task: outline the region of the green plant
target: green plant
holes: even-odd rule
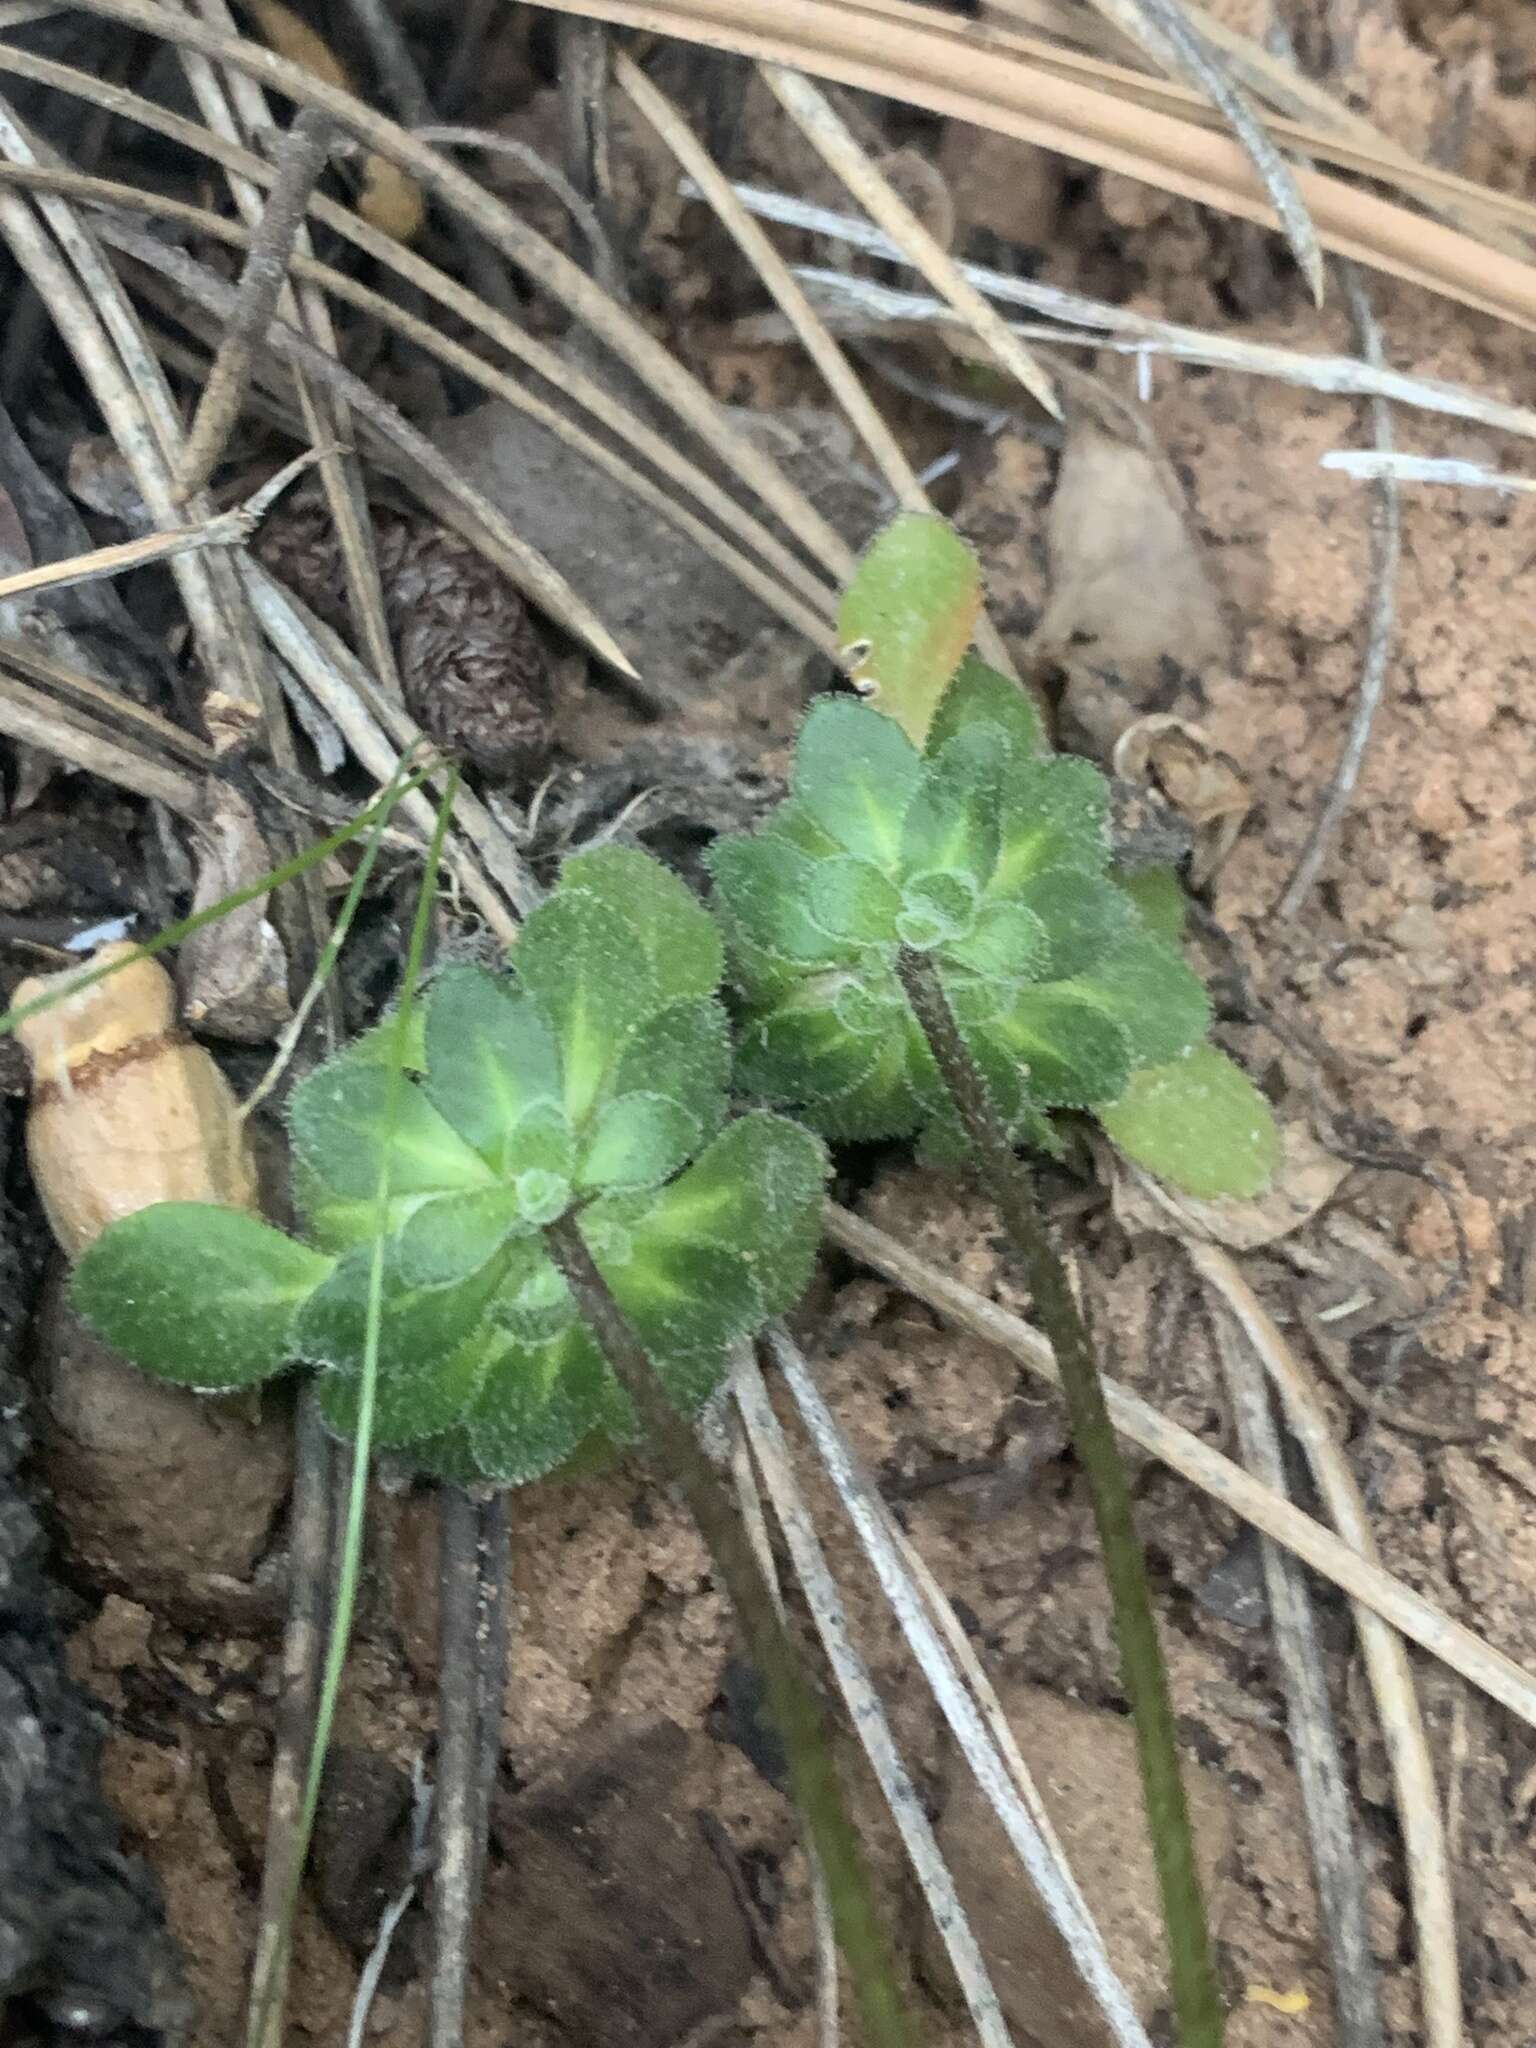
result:
[[[159,1377],[210,1391],[254,1384],[300,1359],[319,1367],[319,1405],[333,1429],[356,1438],[345,1569],[305,1798],[306,1835],[340,1675],[359,1547],[366,1457],[374,1444],[395,1446],[444,1478],[518,1484],[642,1432],[679,1484],[727,1585],[784,1743],[794,1791],[827,1877],[834,1920],[873,2043],[899,2048],[907,2037],[891,1959],[836,1776],[829,1737],[741,1524],[686,1421],[721,1381],[732,1351],[803,1292],[815,1252],[827,1164],[823,1144],[802,1126],[761,1110],[728,1120],[729,1037],[717,992],[724,956],[715,922],[678,880],[643,854],[610,846],[567,861],[556,892],[525,924],[512,973],[450,967],[414,1002],[430,886],[422,893],[401,1009],[296,1087],[290,1105],[294,1192],[303,1238],[210,1204],[160,1204],[114,1223],[79,1262],[74,1304],[122,1352]]]
[[[755,833],[721,839],[709,856],[741,1000],[737,1083],[751,1097],[795,1110],[831,1139],[919,1136],[929,1156],[957,1158],[965,1151],[954,1106],[896,972],[902,949],[929,959],[1011,1138],[1058,1152],[1054,1115],[1091,1110],[1126,1154],[1194,1193],[1252,1195],[1268,1180],[1278,1152],[1269,1108],[1242,1072],[1206,1041],[1209,1000],[1176,947],[1180,895],[1171,876],[1119,875],[1112,867],[1108,782],[1089,761],[1047,753],[1033,708],[1019,687],[965,650],[980,604],[976,561],[942,520],[904,514],[868,550],[842,603],[839,640],[865,703],[832,696],[812,705],[795,750],[790,794]]]
[[[388,1019],[294,1089],[289,1115],[299,1236],[207,1204],[159,1204],[115,1224],[81,1260],[72,1287],[76,1304],[101,1333],[149,1372],[203,1390],[252,1385],[298,1360],[318,1366],[321,1408],[337,1433],[352,1434],[359,1405],[377,1186],[389,1179],[373,1438],[450,1477],[519,1485],[559,1466],[590,1441],[630,1442],[636,1422],[545,1243],[546,1227],[573,1214],[600,1270],[680,1409],[695,1410],[719,1382],[729,1350],[800,1296],[810,1272],[825,1171],[823,1148],[800,1124],[760,1111],[727,1122],[728,1034],[717,991],[723,960],[715,924],[679,881],[641,853],[609,846],[568,861],[555,894],[528,920],[511,973],[453,965],[432,981],[418,1006],[403,1057],[409,1073],[391,1098]]]
[[[790,794],[755,833],[718,841],[709,858],[742,998],[738,1082],[752,1096],[794,1109],[829,1137],[918,1137],[930,1156],[972,1162],[1021,1255],[1036,1312],[1056,1352],[1075,1445],[1094,1503],[1137,1742],[1169,1943],[1171,1985],[1183,2048],[1216,2048],[1223,2028],[1164,1668],[1129,1488],[1108,1415],[1091,1334],[1015,1147],[1060,1150],[1059,1114],[1092,1111],[1126,1154],[1196,1194],[1254,1194],[1269,1176],[1277,1149],[1272,1116],[1252,1083],[1205,1039],[1211,1015],[1203,987],[1177,950],[1182,907],[1175,877],[1118,876],[1113,868],[1107,781],[1090,763],[1045,753],[1036,715],[1018,687],[965,650],[979,610],[979,576],[967,550],[940,521],[905,515],[865,555],[840,612],[843,657],[867,702],[825,698],[813,706],[796,743]]]
[[[1036,718],[1018,687],[969,656],[944,691],[921,752],[894,721],[869,704],[833,697],[814,704],[796,746],[791,794],[755,834],[720,840],[709,857],[742,997],[738,1082],[750,1096],[795,1110],[833,1139],[919,1135],[929,1156],[956,1158],[964,1149],[953,1103],[901,984],[896,962],[903,948],[930,960],[1011,1138],[1059,1151],[1053,1114],[1092,1110],[1129,1154],[1197,1192],[1253,1193],[1269,1174],[1274,1133],[1266,1105],[1239,1070],[1204,1042],[1210,1011],[1202,984],[1111,872],[1107,782],[1089,762],[1041,753]],[[1177,1076],[1198,1048],[1193,1077],[1223,1079],[1219,1116],[1197,1117]],[[1122,1109],[1135,1077],[1157,1071],[1172,1101],[1142,1087]],[[1244,1151],[1231,1136],[1233,1125],[1255,1135]]]

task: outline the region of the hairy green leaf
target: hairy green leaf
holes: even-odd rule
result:
[[[533,1344],[546,1343],[563,1332],[576,1318],[575,1304],[563,1275],[558,1271],[539,1238],[533,1264],[526,1270],[519,1265],[500,1289],[491,1306],[491,1319],[522,1342]]]
[[[1085,1107],[1118,1097],[1132,1069],[1125,1028],[1090,1002],[1072,983],[1059,983],[1024,988],[984,1032],[992,1044],[1018,1061],[1024,1093],[1036,1104],[1048,1107]]]
[[[1130,870],[1115,869],[1113,879],[1131,900],[1148,929],[1156,936],[1177,945],[1183,936],[1186,922],[1186,897],[1176,869],[1165,864]]]
[[[483,1187],[493,1179],[488,1163],[453,1127],[415,1083],[403,1080],[393,1090],[387,1070],[372,1064],[358,1065],[344,1055],[319,1067],[293,1091],[288,1115],[295,1157],[315,1183],[337,1195],[369,1202],[375,1196],[387,1152],[390,1196],[417,1195]]]
[[[799,1123],[765,1112],[752,1112],[733,1121],[674,1183],[661,1193],[634,1224],[634,1257],[626,1271],[639,1272],[668,1246],[718,1247],[742,1261],[754,1278],[768,1315],[782,1312],[797,1300],[810,1279],[829,1165],[824,1145]]]
[[[1173,947],[1143,930],[1071,985],[1089,1002],[1123,1026],[1134,1067],[1155,1065],[1175,1058],[1205,1035],[1210,1023],[1210,1002],[1203,985]]]
[[[809,897],[816,864],[796,847],[767,833],[753,837],[733,835],[716,840],[706,859],[715,884],[716,898],[734,928],[753,946],[772,958],[799,963],[834,964],[852,956],[849,944],[828,934],[809,914]]]
[[[702,1134],[699,1120],[688,1109],[664,1095],[651,1091],[615,1096],[597,1114],[579,1167],[578,1184],[585,1191],[653,1188],[679,1170],[696,1147]]]
[[[378,1353],[379,1375],[423,1369],[432,1361],[446,1360],[477,1328],[515,1250],[515,1245],[454,1285],[428,1287],[413,1285],[395,1263],[394,1247],[386,1247]],[[372,1246],[365,1243],[348,1252],[303,1303],[293,1326],[295,1353],[309,1362],[342,1370],[359,1370],[365,1351]]]
[[[925,1110],[914,1076],[929,1058],[909,1012],[903,1011],[897,1024],[879,1040],[875,1062],[857,1082],[839,1094],[817,1102],[804,1112],[817,1129],[833,1140],[872,1140],[910,1136],[923,1121]]]
[[[574,1320],[546,1343],[525,1343],[511,1331],[498,1329],[491,1336],[487,1368],[464,1426],[478,1471],[501,1485],[522,1485],[561,1467],[611,1409],[610,1374],[592,1337]]]
[[[839,855],[816,862],[812,875],[806,909],[813,922],[831,938],[861,945],[894,945],[896,918],[902,902],[899,890],[879,869],[853,856]]]
[[[396,1058],[396,1041],[398,1034],[398,1012],[392,1008],[375,1024],[360,1034],[336,1057],[361,1065],[393,1066]],[[406,1033],[401,1064],[408,1073],[420,1074],[426,1066],[424,1004],[415,1002],[406,1021]]]
[[[614,1096],[650,1089],[677,1104],[695,1118],[701,1140],[713,1135],[724,1119],[732,1056],[725,1010],[716,999],[698,999],[677,1002],[640,1024],[626,1041],[609,1083]]]
[[[837,987],[812,985],[794,991],[770,1009],[754,1013],[743,1021],[738,1048],[737,1079],[742,1092],[772,1103],[809,1105],[839,1095],[861,1082],[875,1065],[879,1042],[869,1033],[856,1035],[845,1029],[838,1011],[841,991],[851,986],[848,978],[828,977]]]
[[[998,985],[999,1001],[1011,984],[1043,978],[1040,969],[1047,953],[1046,930],[1039,916],[1016,901],[989,900],[981,905],[971,929],[946,948],[946,959]]]
[[[531,1171],[538,1171],[572,1180],[576,1171],[577,1140],[561,1104],[553,1100],[534,1104],[522,1114],[503,1141],[506,1174],[512,1178]]]
[[[560,890],[528,918],[515,953],[518,975],[553,1028],[560,1056],[564,1105],[573,1125],[579,1125],[591,1109],[626,1036],[637,1021],[663,1007],[655,972],[623,916],[608,902],[582,890]]]
[[[845,977],[832,1005],[839,1022],[845,1030],[857,1036],[874,1034],[882,1037],[897,1029],[905,1010],[905,998],[892,968],[883,968],[863,978]]]
[[[1035,972],[1044,981],[1063,980],[1095,970],[1109,955],[1141,935],[1136,913],[1123,892],[1101,876],[1072,868],[1052,867],[1023,882],[1011,900],[1037,917],[1046,935],[1045,949]]]
[[[838,617],[838,644],[856,687],[920,746],[939,702],[970,642],[981,607],[981,578],[974,554],[943,519],[923,514],[902,513],[875,540],[861,559],[841,602]]]
[[[293,1355],[292,1332],[297,1311],[331,1271],[332,1261],[242,1211],[201,1203],[160,1203],[116,1220],[82,1255],[69,1284],[72,1305],[99,1335],[148,1373],[178,1385],[211,1392],[248,1386],[277,1373]]]
[[[758,836],[780,839],[813,859],[841,853],[841,842],[824,828],[798,799],[789,796],[778,804],[758,828]]]
[[[1014,896],[1027,882],[1051,868],[1064,867],[1102,875],[1108,860],[1108,787],[1102,774],[1089,762],[1068,756],[1022,762],[1010,760],[1004,770],[1000,798],[1000,849],[988,893],[1003,898]]]
[[[466,1279],[493,1258],[513,1235],[531,1230],[514,1187],[501,1182],[486,1188],[427,1198],[401,1224],[393,1254],[402,1280],[409,1286],[440,1287]]]
[[[978,890],[986,885],[995,867],[999,844],[998,790],[1001,761],[1007,742],[1000,728],[988,725],[960,732],[935,755],[930,753],[904,822],[901,853],[902,869],[909,875],[929,871],[962,871]]]
[[[532,1104],[558,1101],[560,1093],[559,1061],[551,1029],[535,1004],[508,979],[472,965],[449,968],[434,981],[425,1000],[426,1095],[465,1140],[498,1168],[504,1164],[506,1135]]]
[[[732,1344],[760,1329],[768,1316],[749,1256],[737,1250],[645,1231],[643,1224],[635,1230],[634,1255],[625,1265],[610,1264],[602,1269],[614,1296],[665,1379],[668,1361],[682,1353],[724,1355]]]
[[[714,994],[724,969],[722,942],[713,920],[684,883],[656,860],[638,849],[609,844],[574,856],[561,869],[561,887],[573,886],[603,901],[624,919],[649,967],[660,996],[668,1002]]]
[[[934,871],[910,877],[903,885],[897,926],[902,942],[916,950],[926,950],[962,939],[973,927],[978,906],[976,885],[967,873],[954,871]]]
[[[1010,752],[1021,762],[1039,753],[1043,740],[1037,713],[1024,688],[973,653],[967,653],[942,697],[926,738],[926,751],[932,757],[956,735],[987,724],[1003,732]]]
[[[1100,1122],[1119,1150],[1155,1174],[1197,1198],[1252,1197],[1264,1190],[1280,1162],[1280,1143],[1270,1106],[1246,1074],[1221,1052],[1208,1044],[1197,1044],[1172,1062],[1136,1072],[1121,1099],[1098,1111]]]
[[[466,1415],[483,1381],[496,1333],[478,1329],[454,1350],[443,1356],[427,1356],[412,1362],[394,1361],[387,1370],[382,1367],[376,1377],[371,1437],[378,1448],[405,1448],[448,1429]],[[362,1390],[361,1369],[326,1370],[317,1376],[317,1399],[323,1417],[333,1433],[350,1440],[356,1433]]]
[[[801,806],[844,850],[894,874],[899,860],[903,824],[921,773],[921,758],[897,724],[864,704],[845,697],[821,697],[814,702],[799,736],[793,770],[794,792]]]

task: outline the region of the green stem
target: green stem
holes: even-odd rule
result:
[[[1050,1238],[1028,1173],[1010,1141],[956,1023],[936,968],[926,955],[903,948],[897,971],[973,1148],[974,1162],[1023,1262],[1034,1308],[1057,1358],[1075,1453],[1087,1479],[1109,1583],[1125,1688],[1131,1709],[1168,1942],[1172,1996],[1182,2048],[1221,2048],[1223,2019],[1178,1752],[1169,1688],[1127,1479],[1110,1420],[1089,1328]]]
[[[750,1655],[762,1676],[772,1716],[784,1747],[794,1796],[826,1875],[837,1937],[853,1979],[870,2048],[908,2048],[911,2039],[890,1950],[858,1839],[844,1801],[826,1721],[776,1609],[744,1526],[685,1418],[671,1404],[658,1373],[605,1282],[573,1217],[567,1215],[545,1229],[546,1244],[616,1378],[633,1403],[655,1455],[679,1486],[729,1594]]]

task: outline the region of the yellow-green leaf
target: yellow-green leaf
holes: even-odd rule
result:
[[[980,612],[982,579],[975,556],[949,525],[937,516],[903,513],[879,535],[863,556],[843,598],[838,617],[838,644],[852,681],[874,706],[894,719],[917,747],[923,744],[936,710],[969,645]]]

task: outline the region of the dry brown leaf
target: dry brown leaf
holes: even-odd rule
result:
[[[1169,464],[1149,438],[1133,441],[1075,404],[1046,527],[1052,590],[1031,643],[1040,658],[1114,668],[1133,686],[1143,674],[1151,680],[1167,659],[1194,671],[1223,657],[1227,642],[1217,590],[1186,516],[1182,495]]]
[[[1303,1124],[1291,1123],[1281,1127],[1282,1160],[1269,1188],[1257,1198],[1202,1200],[1179,1192],[1113,1154],[1104,1161],[1112,1177],[1112,1204],[1117,1219],[1127,1230],[1191,1236],[1243,1252],[1271,1243],[1300,1229],[1332,1198],[1350,1170],[1348,1163],[1329,1153]]]
[[[1199,725],[1166,713],[1136,719],[1117,739],[1111,756],[1114,772],[1128,782],[1150,786],[1183,815],[1195,830],[1195,844],[1190,860],[1190,877],[1198,888],[1217,872],[1235,842],[1253,802],[1249,788],[1236,763],[1216,747]]]

